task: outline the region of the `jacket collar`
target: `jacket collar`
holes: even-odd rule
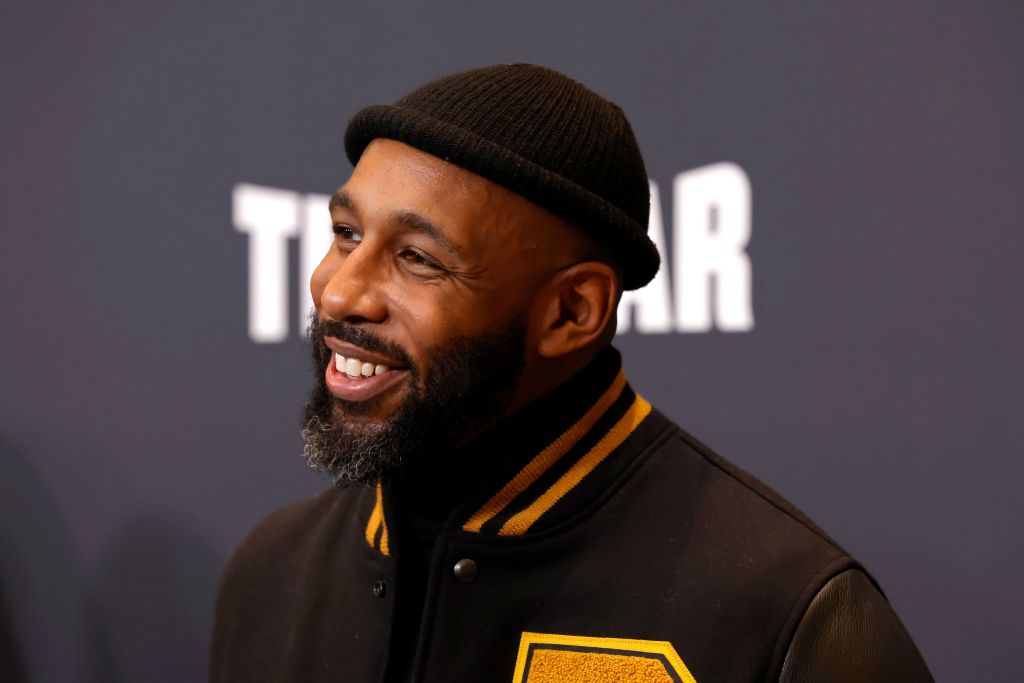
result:
[[[376,501],[366,527],[367,543],[388,555],[387,519],[397,506],[421,519],[435,520],[439,532],[442,527],[475,534],[518,536],[552,526],[570,513],[620,469],[622,464],[621,449],[651,412],[650,404],[632,391],[625,379],[619,352],[608,346],[585,369],[559,387],[451,453],[432,459],[429,464],[385,481],[376,488]]]

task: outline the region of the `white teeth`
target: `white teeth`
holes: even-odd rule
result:
[[[379,375],[386,372],[390,369],[387,365],[369,363],[356,358],[348,358],[336,352],[334,360],[337,371],[345,374],[354,379]]]

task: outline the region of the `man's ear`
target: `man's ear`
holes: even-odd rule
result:
[[[543,357],[554,358],[565,355],[597,342],[606,343],[614,335],[615,311],[618,298],[616,273],[610,266],[598,261],[589,261],[577,264],[558,273],[545,289],[543,302],[540,308],[537,347],[538,354]]]

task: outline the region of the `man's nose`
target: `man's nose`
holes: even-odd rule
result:
[[[382,268],[380,256],[363,244],[344,257],[340,265],[331,275],[321,295],[320,305],[322,313],[331,319],[355,323],[362,322],[383,322],[387,316],[387,309]]]

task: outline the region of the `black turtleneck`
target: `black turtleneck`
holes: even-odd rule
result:
[[[581,417],[607,387],[621,367],[621,357],[615,349],[607,347],[579,373],[549,393],[496,424],[463,446],[398,473],[385,482],[392,528],[390,542],[398,567],[392,639],[387,681],[408,681],[412,671],[432,558],[437,540],[455,511],[478,505],[483,495],[493,492],[497,484],[508,480],[533,456],[552,442]]]

